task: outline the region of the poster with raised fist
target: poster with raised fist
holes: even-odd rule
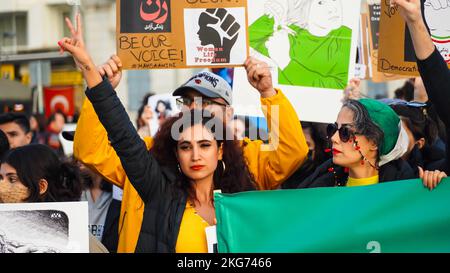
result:
[[[246,55],[246,26],[241,24],[245,21],[245,8],[230,8],[226,9],[222,8],[216,9],[184,9],[185,21],[185,30],[186,36],[191,38],[186,40],[187,64],[193,66],[213,65],[234,64],[241,64],[245,61]]]
[[[247,0],[226,1],[206,0],[117,0],[117,54],[121,59],[125,69],[167,69],[201,67],[231,67],[242,66],[248,55],[247,12]]]

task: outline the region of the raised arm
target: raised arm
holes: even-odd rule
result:
[[[275,189],[279,187],[304,161],[308,153],[308,149],[301,125],[295,110],[281,91],[273,88],[270,70],[266,64],[253,58],[249,58],[245,64],[247,70],[249,83],[260,92],[263,111],[267,120],[270,133],[269,145],[265,145],[260,141],[247,141],[244,151],[250,170],[254,175],[259,188],[264,190]]]
[[[421,0],[391,0],[391,5],[398,5],[400,13],[409,28],[415,51],[416,55],[419,60],[423,60],[427,58],[432,54],[435,49],[435,47],[428,32],[422,17],[421,8]]]
[[[77,14],[77,29],[75,29],[67,18],[67,21],[73,37],[63,39],[58,43],[63,50],[69,52],[73,57],[77,65],[81,70],[88,86],[88,90],[86,93],[94,108],[100,121],[106,130],[110,141],[120,159],[126,173],[128,177],[139,194],[144,201],[148,200],[152,194],[156,193],[164,189],[164,183],[162,183],[162,173],[158,163],[147,151],[145,143],[140,139],[116,93],[107,79],[103,80],[101,76],[84,46],[80,16]]]
[[[420,0],[391,0],[391,4],[397,4],[401,14],[407,24],[411,34],[420,74],[422,78],[428,97],[437,110],[439,117],[446,126],[447,140],[446,159],[442,168],[448,172],[450,169],[450,150],[448,146],[450,135],[450,72],[445,61],[435,46],[429,34],[422,17]],[[450,4],[446,1],[444,1],[446,5]],[[444,7],[449,8],[449,6]]]
[[[450,128],[450,73],[446,63],[436,48],[429,34],[422,17],[420,0],[393,0],[390,2],[398,5],[401,14],[407,24],[410,31],[417,60],[418,68],[428,95],[431,101],[435,106],[440,117],[445,124],[447,128]]]
[[[88,167],[101,175],[108,181],[122,188],[123,188],[127,180],[127,176],[123,168],[119,158],[109,141],[107,133],[100,121],[90,101],[86,99],[83,104],[81,114],[77,124],[77,127],[74,139],[74,156]],[[103,77],[107,77],[114,89],[118,86],[121,78],[121,60],[113,54],[108,61],[97,69]],[[150,149],[153,143],[152,138],[145,138],[147,149]]]
[[[121,188],[123,188],[127,180],[127,176],[117,155],[108,138],[107,132],[101,123],[89,99],[86,99],[83,103],[81,114],[78,120],[74,140],[74,157],[81,161],[85,165],[102,176],[108,181]],[[152,147],[153,140],[150,136],[144,139],[148,150]]]

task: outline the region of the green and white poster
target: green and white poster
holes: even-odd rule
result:
[[[360,0],[249,0],[248,4],[249,18],[249,43],[251,48],[250,55],[267,62],[272,69],[274,85],[279,88],[286,94],[297,110],[300,119],[309,121],[326,122],[334,121],[339,110],[343,90],[354,73],[358,34],[359,32]],[[257,99],[248,97],[250,88],[246,81],[245,72],[241,69],[236,70],[234,82],[234,95],[239,104],[245,103],[254,103]],[[318,113],[319,108],[327,109]],[[239,105],[236,108],[239,113]]]

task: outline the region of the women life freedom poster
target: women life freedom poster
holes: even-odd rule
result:
[[[249,33],[250,55],[266,62],[271,68],[274,86],[280,88],[296,109],[299,119],[304,121],[327,122],[334,121],[340,108],[343,91],[347,84],[354,74],[359,29],[360,7],[362,3],[358,0],[248,0],[249,20]],[[260,108],[258,93],[248,84],[245,71],[240,68],[235,70],[234,84],[233,88],[237,114],[244,115],[262,115]]]
[[[213,0],[117,0],[117,54],[121,59],[125,69],[158,69],[242,66],[248,55],[247,12],[247,0],[225,0],[221,1]]]

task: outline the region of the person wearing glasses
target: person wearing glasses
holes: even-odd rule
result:
[[[305,160],[308,152],[308,148],[296,112],[281,90],[273,88],[271,72],[267,64],[253,58],[248,58],[244,65],[247,71],[249,82],[260,94],[264,112],[268,121],[272,120],[272,109],[278,109],[277,128],[271,128],[272,142],[278,146],[274,149],[263,149],[263,142],[244,139],[240,143],[247,166],[256,184],[256,188],[266,190],[278,188]],[[140,196],[127,177],[120,160],[110,143],[107,134],[89,100],[85,100],[75,135],[74,144],[74,156],[84,164],[99,173],[109,181],[123,189],[123,199],[121,211],[118,252],[134,252],[140,231],[145,206]],[[196,75],[180,88],[174,91],[174,95],[182,96],[180,102],[187,109],[196,109],[201,107],[226,123],[230,122],[234,115],[232,106],[232,90],[228,83],[219,76],[203,71]],[[121,80],[121,60],[116,56],[112,56],[107,63],[98,68],[101,75],[107,77],[114,90]],[[67,23],[72,33],[72,40],[76,40],[79,46],[84,47],[81,30],[80,17],[76,30],[67,19]],[[146,150],[153,146],[153,138],[144,138]],[[68,43],[60,42],[61,47]]]
[[[154,253],[203,253],[208,251],[206,229],[216,223],[213,191],[219,189],[226,193],[242,192],[256,189],[253,176],[249,171],[240,144],[222,119],[203,109],[194,109],[182,111],[177,117],[170,118],[164,122],[155,137],[152,149],[147,151],[145,142],[138,135],[116,93],[107,79],[103,79],[95,67],[87,50],[74,37],[65,39],[61,46],[73,56],[75,63],[79,64],[88,87],[86,94],[105,129],[131,183],[144,203],[144,213],[135,252]],[[196,88],[202,91],[216,90],[216,95],[226,91],[226,81],[206,72],[192,78],[186,84],[175,91],[175,95],[187,88]],[[124,203],[135,201],[123,198]]]
[[[430,168],[443,170],[450,174],[450,148],[448,147],[450,135],[450,98],[449,94],[450,86],[450,72],[448,68],[447,63],[433,42],[432,38],[429,33],[423,19],[420,0],[391,0],[391,5],[397,5],[400,13],[409,28],[415,52],[419,72],[426,90],[427,95],[445,126],[446,132],[446,138],[447,145],[445,158],[442,159],[435,164],[431,164]],[[434,1],[433,5],[436,10],[444,11],[450,9],[450,3],[447,1]],[[442,23],[442,27],[448,26]]]
[[[371,99],[350,100],[344,103],[335,123],[327,126],[327,136],[330,142],[330,148],[326,151],[332,153],[332,158],[324,163],[298,187],[303,188],[345,186],[364,186],[377,184],[383,182],[411,179],[417,177],[409,164],[401,159],[408,147],[408,136],[401,123],[400,119],[394,111],[384,103]],[[420,171],[420,177],[424,179],[424,185],[433,189],[439,181],[447,175],[442,172],[426,172]]]
[[[425,90],[423,90],[424,100],[407,101],[398,99],[383,99],[377,100],[390,106],[398,115],[402,121],[402,125],[408,135],[409,141],[408,147],[402,159],[408,162],[418,176],[420,171],[417,167],[419,166],[424,169],[432,171],[439,170],[445,170],[445,167],[437,165],[445,156],[445,144],[442,150],[440,143],[442,141],[439,137],[439,127],[438,125],[439,119],[435,113],[435,109],[428,101],[427,95]],[[362,97],[360,90],[360,80],[352,79],[344,92],[344,101],[348,99],[358,99]],[[417,89],[425,89],[423,85],[420,76],[415,81]]]

